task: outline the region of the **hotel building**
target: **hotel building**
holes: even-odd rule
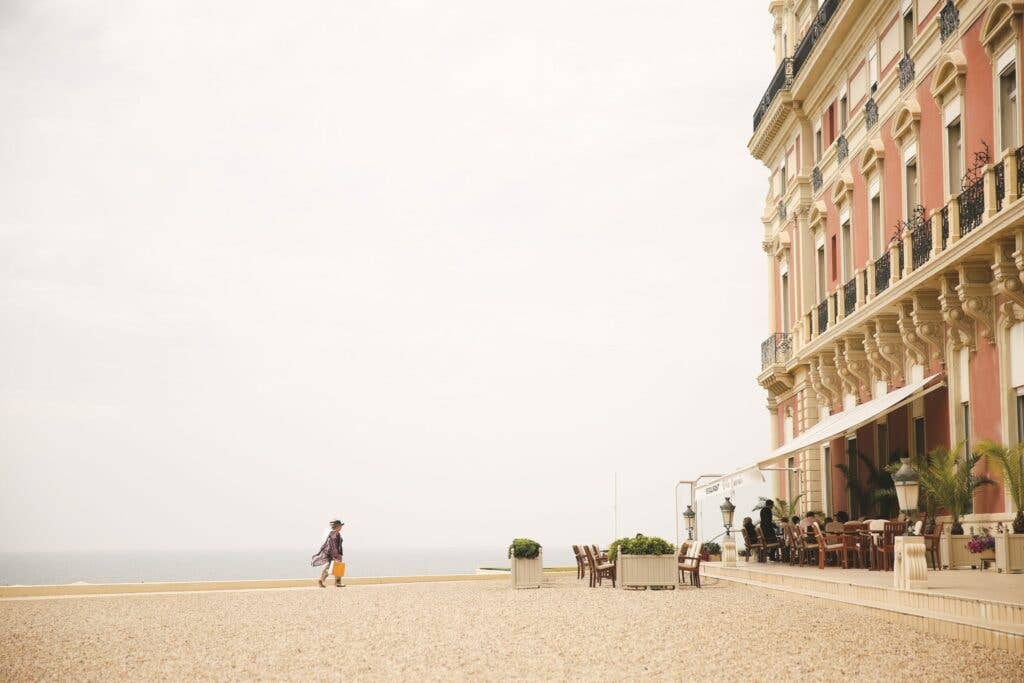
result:
[[[800,508],[867,515],[864,499],[850,494],[842,464],[863,482],[871,466],[882,468],[894,457],[986,438],[1009,444],[1024,439],[1024,140],[1019,89],[1024,0],[772,0],[776,71],[755,111],[749,151],[770,170],[762,242],[767,262],[770,333],[761,348],[762,370],[757,379],[767,393],[772,449],[758,467],[781,473],[771,479],[775,495],[791,500],[802,493]],[[979,488],[964,525],[1010,520],[1016,510],[1001,485]],[[998,480],[1000,474],[981,461],[977,468]]]

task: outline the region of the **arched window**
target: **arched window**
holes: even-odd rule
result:
[[[960,193],[960,185],[965,166],[963,141],[965,128],[963,98],[967,62],[962,52],[953,50],[942,57],[936,68],[931,87],[932,93],[942,113],[943,137],[943,162],[945,174],[945,190],[947,199]]]
[[[992,63],[994,127],[996,150],[1001,152],[1019,146],[1021,139],[1018,95],[1019,89],[1019,37],[1021,30],[1021,13],[1024,9],[1019,2],[1000,2],[990,10],[982,26],[980,38]]]

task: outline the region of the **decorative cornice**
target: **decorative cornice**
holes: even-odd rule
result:
[[[958,351],[965,346],[973,350],[975,346],[975,327],[972,320],[964,313],[956,288],[958,283],[958,276],[954,273],[944,273],[940,280],[940,290],[939,301],[943,319],[951,327],[949,336],[953,351]]]
[[[992,273],[990,265],[983,261],[971,261],[958,264],[958,272],[960,281],[956,289],[959,296],[964,313],[979,324],[981,333],[990,343],[995,344],[994,329],[994,301],[992,293]]]

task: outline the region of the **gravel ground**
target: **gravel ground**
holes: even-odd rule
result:
[[[588,588],[570,575],[550,578],[542,589],[513,591],[503,582],[461,582],[279,590],[0,601],[0,681],[53,680],[130,680],[347,679],[356,680],[585,679],[671,680],[780,677],[789,680],[893,679],[907,675],[923,680],[1024,680],[1024,658],[955,640],[910,631],[834,603],[711,580],[701,590],[685,587],[675,591],[628,591]],[[728,645],[718,634],[728,632]]]

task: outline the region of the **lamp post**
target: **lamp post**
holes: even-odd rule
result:
[[[722,515],[723,524],[725,528],[725,536],[722,543],[722,565],[725,567],[732,567],[736,565],[737,556],[735,542],[731,535],[731,528],[733,524],[735,505],[731,503],[730,498],[726,497],[724,503],[719,507]]]
[[[683,514],[686,529],[688,536],[688,540],[692,541],[695,524],[695,513],[692,508],[692,505],[688,504],[686,509]]]
[[[913,535],[911,531],[911,515],[917,511],[919,492],[919,478],[911,466],[909,458],[902,458],[900,468],[893,476],[899,506],[907,518],[907,526],[903,535],[894,538],[894,586],[900,589],[919,590],[927,587],[927,568],[923,537]]]

